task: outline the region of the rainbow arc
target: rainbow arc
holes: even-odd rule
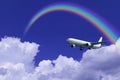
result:
[[[102,18],[96,14],[96,13],[92,11],[87,8],[85,8],[85,7],[70,3],[55,3],[57,4],[52,4],[48,6],[47,6],[41,10],[36,14],[35,14],[31,20],[29,22],[24,32],[24,34],[26,34],[35,22],[39,19],[46,14],[51,13],[49,12],[59,11],[63,11],[67,12],[72,13],[79,16],[80,17],[81,17],[86,20],[92,24],[93,24],[93,26],[102,32],[111,42],[111,43],[115,43],[115,42],[118,38],[118,36],[113,27],[114,26],[110,26],[110,24]]]

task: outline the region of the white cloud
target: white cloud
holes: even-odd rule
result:
[[[25,64],[25,65],[26,70],[32,69],[33,65],[34,67],[33,61],[34,57],[37,53],[38,51],[38,47],[39,45],[35,43],[23,42],[19,41],[21,40],[17,38],[6,37],[6,38],[1,39],[0,44],[0,65],[5,65],[3,64],[10,63],[15,64],[20,63]]]
[[[73,57],[69,58],[65,56],[59,55],[57,59],[55,60],[46,60],[40,61],[39,65],[36,67],[34,67],[34,58],[37,54],[39,45],[35,43],[25,42],[21,42],[20,39],[16,38],[6,37],[7,38],[3,38],[0,42],[0,80],[120,80],[120,51],[119,53],[120,47],[120,40],[117,41],[115,45],[112,45],[108,46],[98,49],[89,50],[84,53],[82,58],[81,61],[77,61],[72,58]]]

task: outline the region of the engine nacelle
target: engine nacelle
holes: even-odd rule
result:
[[[89,43],[86,43],[86,46],[93,46]]]
[[[74,44],[72,44],[71,47],[74,48],[77,46]]]

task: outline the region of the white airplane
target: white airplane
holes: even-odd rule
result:
[[[84,49],[82,48],[94,49],[101,48],[103,46],[100,44],[105,42],[104,40],[104,42],[102,41],[102,37],[99,37],[101,38],[97,41],[99,42],[90,42],[86,41],[73,38],[68,38],[67,41],[71,46],[73,48],[77,46],[80,47],[80,50]]]

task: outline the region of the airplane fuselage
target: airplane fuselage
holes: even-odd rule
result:
[[[77,39],[73,38],[68,38],[67,41],[71,46],[72,47],[76,47],[76,46],[80,47],[81,50],[83,48],[94,49],[102,47],[98,44],[94,44],[94,45],[90,42]]]

